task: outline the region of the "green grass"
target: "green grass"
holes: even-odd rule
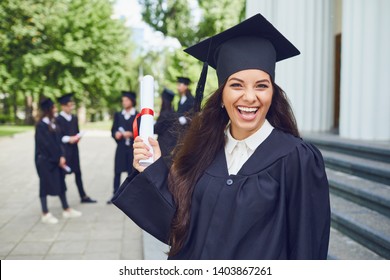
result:
[[[8,136],[12,136],[15,134],[32,130],[34,129],[34,126],[29,126],[9,125],[0,125],[0,137]],[[112,125],[112,121],[110,120],[108,121],[95,122],[91,122],[84,124],[80,124],[80,129],[83,130],[110,130]]]
[[[91,122],[89,122],[84,124],[80,124],[80,130],[110,130],[112,125],[112,120],[107,121]]]
[[[26,126],[8,125],[0,125],[0,137],[7,136],[13,136],[14,134],[32,130],[34,129],[34,126]]]

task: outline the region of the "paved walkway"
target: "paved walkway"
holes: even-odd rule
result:
[[[62,218],[62,209],[58,197],[48,197],[48,205],[51,212],[59,219],[59,223],[55,225],[48,225],[40,223],[40,204],[38,196],[39,182],[34,163],[34,132],[18,134],[13,137],[0,138],[0,259],[112,259],[143,259],[145,254],[147,259],[163,259],[167,257],[161,252],[165,248],[152,237],[148,236],[143,240],[143,232],[115,206],[106,204],[107,199],[111,196],[112,188],[115,145],[108,131],[87,131],[79,145],[84,186],[88,195],[99,201],[95,204],[80,204],[77,188],[74,181],[74,175],[68,175],[66,180],[68,189],[67,194],[69,205],[83,213],[82,217],[66,220]],[[144,245],[155,250],[144,250]],[[124,180],[125,172],[122,178]]]

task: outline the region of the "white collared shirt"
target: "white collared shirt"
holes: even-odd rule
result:
[[[131,116],[136,114],[136,110],[134,107],[132,108],[128,111],[127,111],[123,109],[121,113],[123,114],[121,115],[124,115],[125,120],[131,119],[130,118]]]
[[[60,113],[61,117],[62,115],[69,123],[72,119],[72,114],[67,114],[66,112],[62,111]]]
[[[41,120],[48,125],[50,125],[52,128],[53,129],[57,128],[56,127],[55,123],[51,122],[48,117],[45,117]]]
[[[187,99],[187,97],[188,96],[185,95],[181,96],[180,103],[181,105],[184,104]]]
[[[230,125],[226,130],[226,136],[225,152],[228,170],[229,175],[236,175],[241,168],[244,164],[254,152],[259,145],[269,136],[274,128],[266,119],[264,123],[260,129],[250,136],[243,140],[239,141],[233,138],[230,132]]]

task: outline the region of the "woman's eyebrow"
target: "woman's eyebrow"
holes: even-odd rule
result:
[[[267,79],[264,79],[256,81],[256,83],[261,83],[265,82],[269,83],[271,82]],[[244,81],[238,78],[234,77],[233,77],[229,79],[229,81],[234,80],[236,80],[243,83]]]
[[[234,80],[236,80],[240,82],[244,82],[244,81],[238,78],[234,77],[233,77],[229,79],[229,81]]]
[[[271,82],[267,79],[263,79],[256,82],[257,83],[261,83],[265,82],[269,83]]]

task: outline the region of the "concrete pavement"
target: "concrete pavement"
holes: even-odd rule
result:
[[[6,137],[0,138],[0,259],[105,259],[109,260],[122,259],[144,259],[144,254],[149,259],[163,259],[167,257],[161,252],[167,248],[163,246],[152,237],[148,236],[144,241],[142,230],[129,219],[115,206],[106,204],[112,193],[113,169],[115,144],[108,131],[92,131],[87,131],[79,145],[84,186],[88,195],[99,201],[95,204],[81,204],[75,183],[74,175],[68,175],[66,181],[68,190],[67,197],[70,206],[83,213],[82,217],[67,220],[62,218],[62,208],[58,197],[48,197],[48,208],[59,219],[59,223],[55,225],[49,225],[41,223],[40,218],[41,209],[38,195],[39,182],[34,163],[34,132],[29,132],[18,134],[13,137]],[[124,180],[125,172],[121,178]]]

